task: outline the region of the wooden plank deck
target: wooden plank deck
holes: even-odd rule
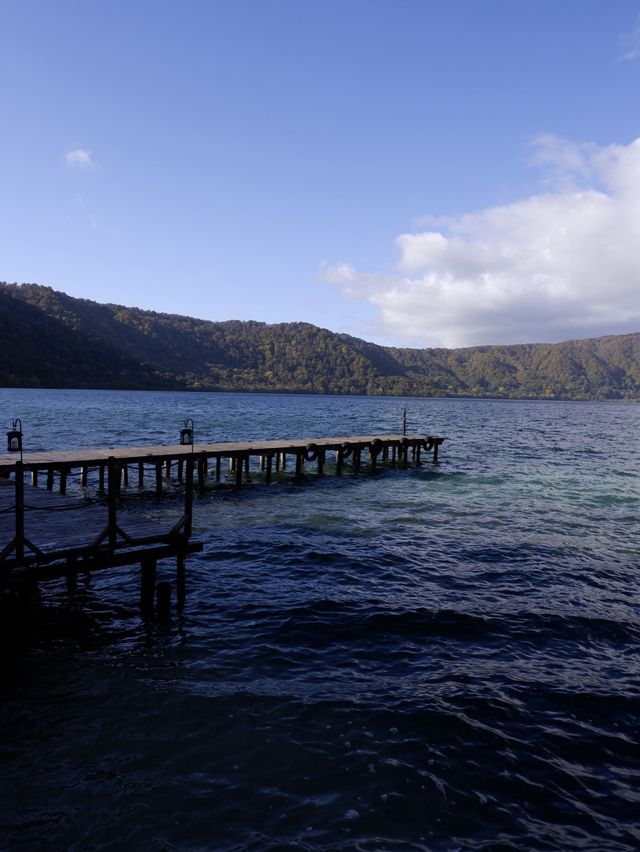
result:
[[[436,441],[442,444],[443,438],[430,436],[409,436],[401,434],[378,434],[370,435],[327,437],[312,437],[291,439],[196,443],[184,446],[179,444],[77,449],[79,450],[23,452],[23,462],[26,469],[65,466],[73,468],[103,464],[110,458],[129,463],[151,463],[168,459],[181,460],[193,454],[210,456],[231,457],[248,454],[254,456],[277,452],[294,454],[311,446],[330,451],[337,451],[344,445],[367,447],[379,440],[388,445],[408,441],[412,445],[417,441]],[[0,453],[0,467],[12,467],[16,460],[16,453]]]
[[[305,464],[316,463],[318,475],[324,472],[329,453],[334,455],[336,473],[341,473],[346,464],[356,473],[365,457],[373,470],[379,461],[406,466],[410,461],[420,465],[423,450],[437,464],[442,437],[398,434],[368,435],[207,443],[96,448],[61,451],[41,451],[0,454],[0,587],[63,576],[72,577],[79,572],[140,563],[142,579],[141,602],[145,611],[152,607],[157,559],[173,556],[177,558],[177,585],[179,606],[184,600],[186,554],[202,550],[202,543],[190,541],[194,474],[201,489],[209,476],[208,460],[215,459],[214,481],[222,481],[221,460],[228,459],[230,475],[238,486],[249,476],[252,459],[258,459],[266,481],[270,483],[273,471],[285,471],[288,456],[293,456],[295,476],[302,476]],[[118,509],[122,484],[127,485],[130,466],[138,467],[138,487],[143,487],[146,467],[153,467],[155,491],[160,495],[164,482],[175,468],[178,479],[184,481],[184,512],[171,529],[162,529],[134,520]],[[80,496],[66,497],[67,478],[80,469]],[[36,487],[39,471],[46,471],[46,489]],[[59,478],[59,494],[53,494],[54,474]],[[31,475],[32,485],[24,483],[27,470]],[[88,499],[88,485],[96,496]]]
[[[208,464],[212,459],[215,463],[214,479],[218,483],[227,477],[222,468],[222,460],[228,459],[230,475],[238,486],[250,477],[251,466],[257,459],[267,483],[271,482],[273,473],[286,470],[288,457],[293,456],[295,476],[301,476],[307,464],[316,462],[318,473],[323,473],[327,462],[335,461],[335,471],[340,474],[347,465],[356,473],[366,459],[373,470],[379,461],[407,465],[410,453],[413,462],[420,464],[422,452],[430,454],[434,463],[438,463],[438,450],[445,439],[435,436],[392,434],[367,435],[204,443],[95,448],[61,451],[25,451],[22,456],[23,469],[31,472],[32,485],[37,485],[40,472],[46,473],[46,488],[53,491],[54,477],[58,477],[60,494],[66,494],[68,477],[80,469],[80,485],[86,488],[92,476],[99,492],[104,491],[107,467],[117,465],[118,489],[129,484],[130,471],[137,469],[137,486],[142,489],[149,472],[154,481],[156,493],[161,494],[167,479],[176,471],[178,480],[182,479],[185,465],[194,462],[199,489],[203,490],[210,475]],[[0,476],[9,476],[15,467],[16,454],[5,453],[0,456]]]

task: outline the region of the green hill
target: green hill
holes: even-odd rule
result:
[[[0,386],[183,389],[423,396],[459,396],[570,399],[640,399],[640,333],[549,344],[471,347],[460,349],[405,349],[385,347],[304,323],[214,322],[73,298],[45,286],[0,284],[0,331],[4,345],[0,371]]]

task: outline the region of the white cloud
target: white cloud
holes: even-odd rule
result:
[[[96,167],[96,163],[92,158],[91,152],[82,148],[76,148],[68,151],[64,154],[64,162],[67,167],[73,169],[88,170]]]
[[[489,208],[452,219],[439,229],[401,235],[395,241],[400,256],[394,274],[362,273],[347,263],[323,268],[323,278],[337,285],[347,298],[367,301],[378,309],[380,333],[402,344],[451,346],[560,340],[575,337],[640,330],[640,138],[627,146],[576,145],[549,135],[535,139],[535,160],[549,171],[555,189],[506,205]]]

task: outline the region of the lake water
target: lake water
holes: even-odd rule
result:
[[[168,624],[144,623],[138,613],[139,584],[133,570],[115,570],[79,583],[75,609],[69,609],[65,584],[52,584],[41,593],[48,620],[30,648],[6,654],[1,703],[0,843],[4,849],[249,850],[637,850],[640,846],[640,555],[639,547],[640,409],[637,405],[540,402],[73,391],[0,390],[4,424],[21,416],[27,449],[175,442],[184,417],[194,418],[197,441],[399,432],[405,405],[411,431],[445,435],[440,465],[397,470],[214,489],[195,500],[194,535],[204,542],[204,553],[189,558],[187,607]],[[163,516],[176,512],[179,502],[131,499],[127,511]]]

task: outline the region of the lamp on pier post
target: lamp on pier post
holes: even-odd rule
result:
[[[8,452],[19,452],[22,454],[23,447],[22,442],[23,437],[22,426],[20,418],[16,418],[13,422],[11,430],[7,432],[7,448]]]
[[[180,444],[184,446],[193,446],[193,438],[194,424],[192,418],[187,418],[184,422],[184,427],[180,431]]]

